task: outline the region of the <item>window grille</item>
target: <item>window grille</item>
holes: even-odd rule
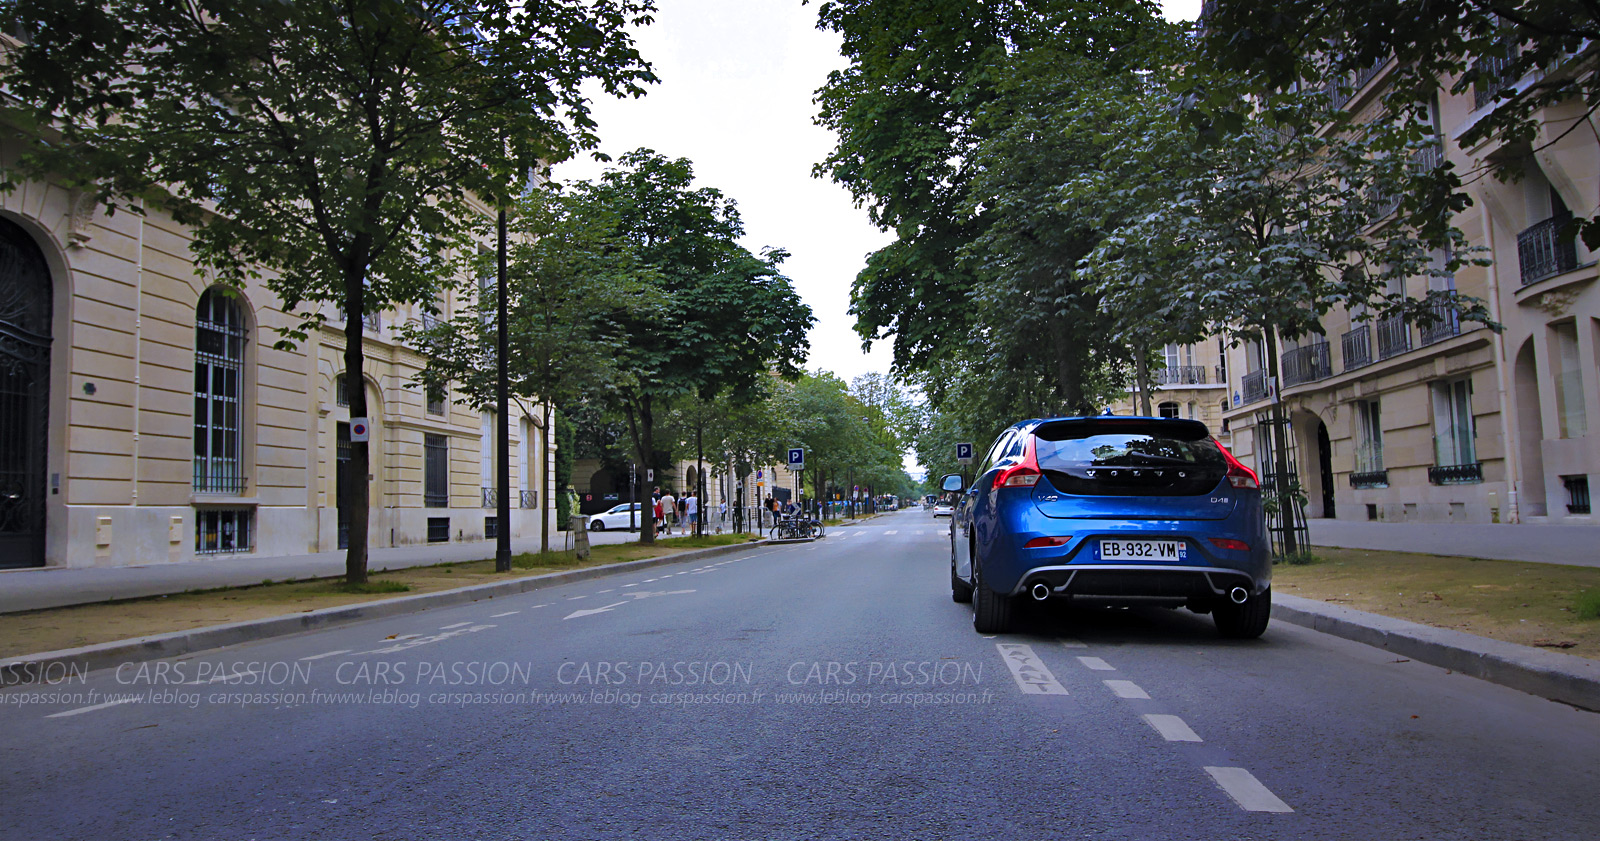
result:
[[[206,493],[242,493],[246,482],[242,467],[242,410],[244,354],[246,335],[241,309],[236,301],[225,292],[210,288],[201,297],[196,318],[196,344],[194,372],[193,490]]]

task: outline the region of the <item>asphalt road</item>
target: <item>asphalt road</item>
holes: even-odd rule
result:
[[[972,632],[969,609],[948,599],[946,522],[909,510],[834,532],[818,543],[772,547],[424,613],[0,691],[0,839],[1058,838],[1113,839],[1565,839],[1591,837],[1600,820],[1600,717],[1282,623],[1251,643],[1219,640],[1207,617],[1157,610],[1033,616],[1026,633],[990,638]]]

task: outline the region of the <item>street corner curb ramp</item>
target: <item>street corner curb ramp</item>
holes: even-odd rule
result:
[[[1461,673],[1588,711],[1600,712],[1600,662],[1570,655],[1434,627],[1298,597],[1273,594],[1272,618],[1385,650],[1427,664]]]
[[[82,673],[130,662],[140,662],[201,652],[244,643],[496,598],[654,567],[706,559],[765,546],[772,541],[754,541],[749,543],[690,551],[646,559],[526,577],[435,592],[334,607],[293,614],[114,641],[82,647],[0,659],[0,688],[35,683],[53,674]]]

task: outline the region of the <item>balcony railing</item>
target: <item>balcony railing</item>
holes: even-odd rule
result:
[[[1378,350],[1378,359],[1386,359],[1406,352],[1412,349],[1409,327],[1400,315],[1377,322]]]
[[[1204,366],[1188,365],[1190,366],[1170,366],[1153,374],[1152,380],[1155,385],[1191,385],[1207,383],[1207,373]]]
[[[1343,369],[1346,372],[1371,364],[1372,358],[1370,326],[1364,324],[1343,334],[1341,338]]]
[[[1247,404],[1264,399],[1266,395],[1266,389],[1265,380],[1266,374],[1265,370],[1257,370],[1246,374],[1242,381],[1242,401]]]
[[[1332,373],[1329,348],[1327,341],[1320,341],[1313,344],[1288,350],[1282,356],[1282,371],[1283,383],[1286,387],[1328,378]]]
[[[420,314],[420,322],[423,329],[433,329],[438,327],[443,323],[443,319],[439,315],[425,311]]]
[[[537,492],[532,490],[522,490],[519,492],[520,498],[520,507],[524,509],[532,509],[537,507]]]
[[[1504,56],[1484,56],[1477,61],[1474,68],[1485,75],[1484,80],[1474,83],[1474,108],[1482,108],[1492,102],[1498,93],[1515,81],[1509,74],[1510,67],[1518,57],[1519,51],[1515,45],[1508,45]]]
[[[1460,326],[1459,313],[1455,306],[1442,303],[1434,306],[1432,310],[1437,319],[1431,325],[1420,328],[1420,343],[1425,346],[1459,335],[1461,331]]]
[[[1465,464],[1430,467],[1428,473],[1430,483],[1437,485],[1482,483],[1483,479],[1481,461]]]
[[[1387,469],[1380,469],[1375,471],[1361,472],[1354,472],[1350,474],[1350,485],[1354,489],[1388,488]]]
[[[481,487],[481,507],[487,509],[498,508],[498,489],[490,487]]]
[[[196,457],[193,464],[193,481],[192,488],[195,493],[241,495],[245,492],[247,485],[247,478],[243,475],[242,466],[238,459],[219,457],[214,458]]]
[[[1570,213],[1562,213],[1531,226],[1518,235],[1518,251],[1522,285],[1528,285],[1571,270],[1577,267],[1576,250],[1574,236],[1562,233],[1572,219]]]

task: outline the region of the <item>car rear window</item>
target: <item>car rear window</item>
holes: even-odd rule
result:
[[[1225,466],[1225,460],[1203,424],[1196,422],[1151,423],[1130,420],[1047,424],[1035,430],[1037,459],[1041,469],[1060,469],[1092,466],[1149,467],[1189,465]]]
[[[1035,430],[1035,452],[1039,468],[1057,489],[1072,494],[1109,495],[1190,495],[1208,492],[1226,475],[1227,461],[1202,422],[1185,420],[1155,421],[1128,419],[1096,420],[1048,423]]]

